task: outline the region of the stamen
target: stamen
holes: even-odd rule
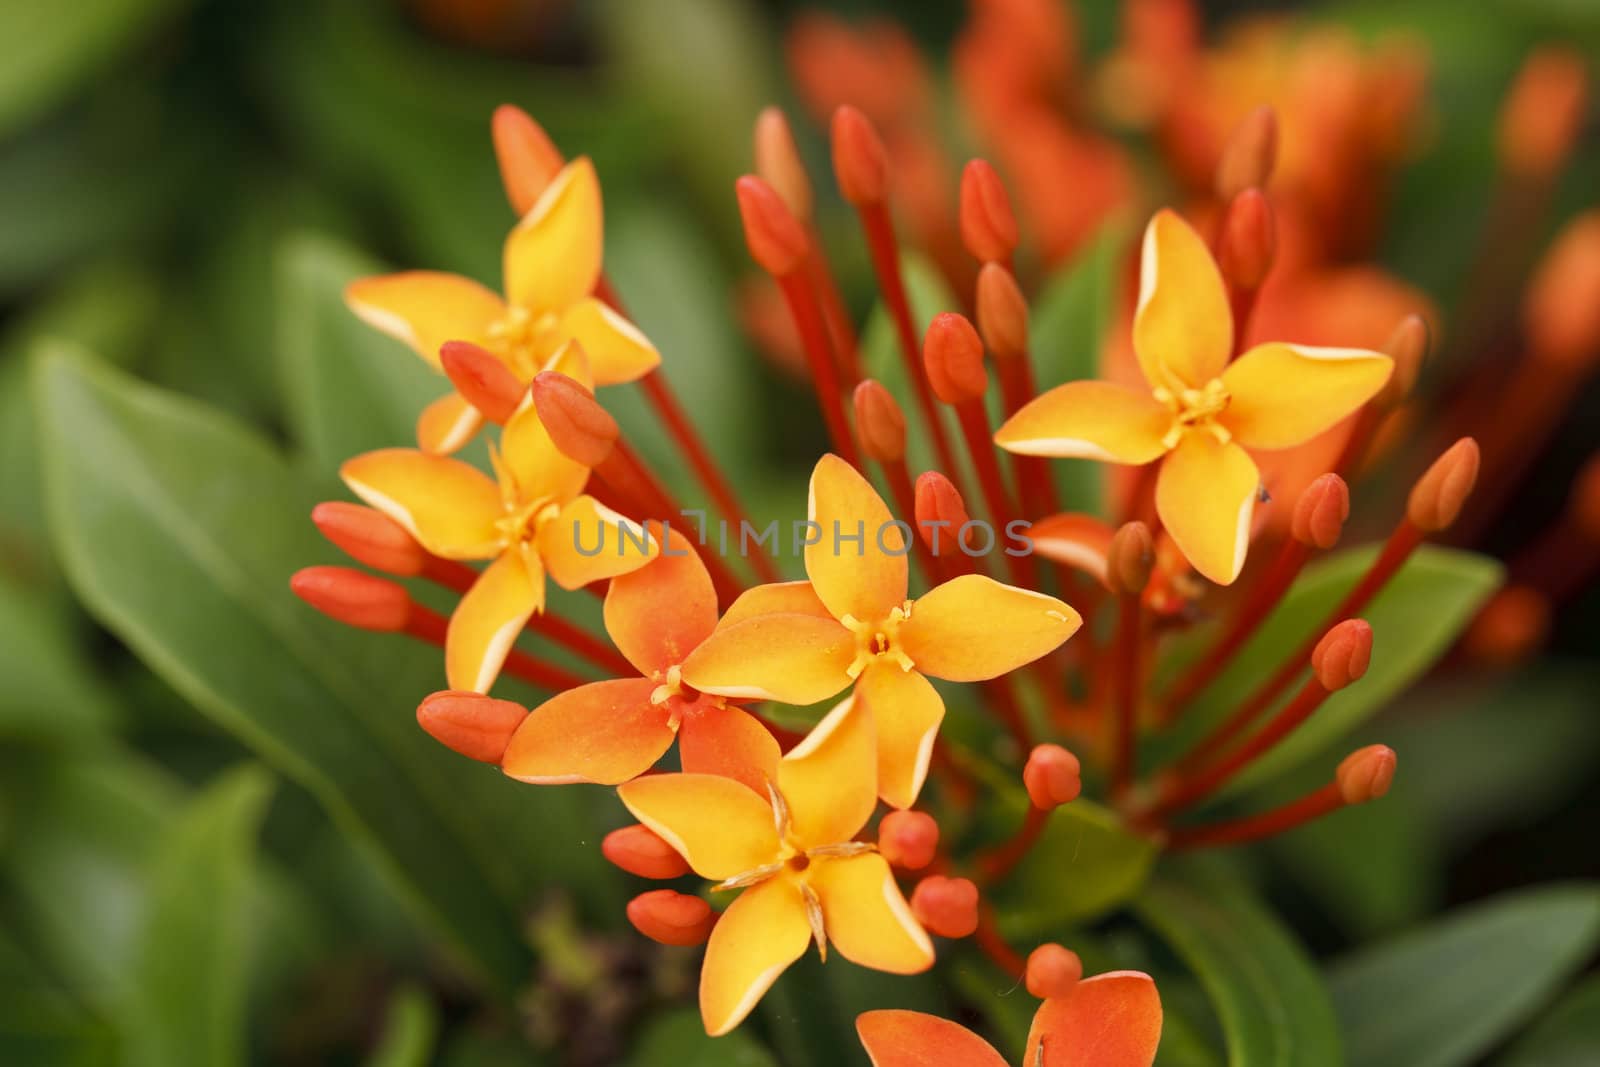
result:
[[[825,963],[827,958],[827,939],[824,914],[820,900],[813,888],[806,882],[800,882],[800,889],[813,937],[819,953],[820,960]]]

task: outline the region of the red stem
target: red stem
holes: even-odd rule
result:
[[[1307,795],[1273,810],[1231,821],[1175,830],[1166,839],[1166,849],[1178,851],[1203,847],[1217,847],[1254,841],[1280,834],[1346,806],[1337,782],[1331,782]]]
[[[777,279],[799,333],[821,412],[835,452],[859,470],[862,466],[844,409],[842,388],[838,376],[834,356],[817,298],[802,272],[798,271]]]
[[[1038,456],[1013,455],[1011,459],[1024,515],[1035,519],[1058,512],[1059,507],[1048,461]],[[1004,412],[1008,418],[1034,397],[1036,386],[1028,354],[1024,352],[1013,358],[996,360]]]
[[[1049,821],[1049,812],[1030,804],[1024,820],[1013,837],[976,861],[978,868],[987,884],[997,883],[1011,873],[1038,841]]]
[[[992,908],[985,903],[981,908],[978,926],[973,939],[981,951],[1003,971],[1016,980],[1021,980],[1026,973],[1026,960],[1004,940],[999,931]]]
[[[897,510],[900,515],[910,517],[909,521],[915,524],[915,490],[903,457],[894,461],[881,461],[880,465],[883,471]],[[926,581],[930,587],[941,582],[943,568],[914,528],[911,539],[916,559]]]
[[[969,456],[976,471],[990,517],[995,525],[994,538],[1006,560],[1014,583],[1029,588],[1037,587],[1037,577],[1032,554],[1015,555],[1004,552],[1009,526],[1015,516],[996,455],[986,410],[981,398],[963,402],[955,407]]]
[[[809,230],[810,252],[807,258],[806,269],[813,291],[818,295],[823,315],[837,360],[838,370],[846,385],[852,388],[864,378],[859,361],[858,342],[849,313],[832,272],[818,234],[812,226]]]
[[[1114,746],[1113,789],[1119,794],[1131,787],[1136,770],[1137,752],[1139,679],[1142,637],[1141,595],[1135,592],[1121,594],[1118,599],[1118,626],[1116,635],[1114,668],[1116,737]]]

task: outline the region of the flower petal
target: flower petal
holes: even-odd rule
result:
[[[1142,248],[1139,297],[1133,327],[1133,346],[1149,384],[1173,389],[1202,386],[1220,374],[1232,353],[1233,335],[1232,314],[1220,272],[1200,235],[1174,211],[1163,209],[1153,217],[1145,232]]]
[[[803,614],[831,620],[835,618],[818,597],[809,580],[758,585],[747,590],[738,596],[724,613],[718,625],[718,629],[725,629],[756,616],[770,614]]]
[[[954,1022],[928,1014],[905,1010],[874,1010],[859,1015],[856,1024],[857,1032],[873,1067],[1008,1067],[1002,1055],[978,1035]]]
[[[476,580],[451,615],[446,635],[446,671],[450,689],[488,693],[521,630],[532,615],[544,607],[544,577],[537,558],[514,549],[502,553]]]
[[[1070,566],[1090,576],[1097,582],[1104,582],[1107,570],[1107,555],[1116,529],[1099,517],[1075,512],[1063,512],[1043,518],[1033,523],[1026,532],[1035,552],[1044,558]]]
[[[894,878],[887,860],[874,852],[856,856],[818,859],[807,873],[810,883],[821,901],[828,940],[844,957],[861,966],[898,974],[916,974],[929,968],[934,961],[934,949],[931,940],[914,917]]]
[[[767,797],[767,784],[776,779],[781,750],[771,733],[751,714],[737,707],[712,705],[709,701],[701,701],[686,710],[679,733],[679,753],[684,770],[693,773],[715,774],[741,781],[762,797]]]
[[[721,916],[713,928],[702,967],[699,996],[703,1024],[710,1037],[722,1036],[740,1024],[783,971],[805,953],[812,936],[801,891],[791,878],[780,876],[746,889]]]
[[[668,722],[669,708],[650,702],[657,683],[650,679],[637,678],[590,683],[561,693],[529,712],[513,735],[500,764],[505,774],[525,782],[548,785],[586,782],[613,785],[632,780],[650,768],[670,748],[675,735]]]
[[[683,663],[683,680],[700,691],[734,698],[771,700],[798,705],[811,704],[837,694],[851,683],[847,671],[856,654],[855,635],[833,619],[799,614],[773,614],[750,618],[710,635]]]
[[[618,795],[633,816],[663,839],[704,878],[720,881],[775,862],[780,847],[770,802],[731,778],[699,773],[646,775],[618,787]]]
[[[801,847],[812,848],[850,841],[866,822],[876,805],[876,755],[871,711],[848,697],[825,716],[778,764],[777,785],[788,807],[791,839]]]
[[[1189,432],[1164,462],[1157,479],[1156,504],[1160,520],[1184,556],[1204,577],[1225,586],[1236,579],[1246,558],[1251,530],[1251,521],[1259,487],[1259,473],[1251,457],[1235,443],[1223,444],[1207,431]]]
[[[706,568],[686,537],[676,531],[670,531],[670,543],[658,557],[640,569],[612,580],[604,602],[604,626],[618,649],[641,674],[649,675],[680,663],[712,633],[717,623],[717,595]],[[660,524],[651,524],[651,534],[660,539]]]
[[[1009,452],[1027,455],[1082,458],[1141,465],[1159,457],[1168,449],[1162,440],[1174,421],[1170,412],[1146,391],[1108,382],[1079,381],[1057,386],[1029,402],[1004,423],[995,435],[995,442]]]
[[[460,449],[476,434],[483,424],[483,416],[457,393],[450,393],[429,404],[420,415],[417,424],[417,436],[419,447],[426,453],[437,455],[448,455]]]
[[[804,547],[806,569],[817,595],[837,619],[849,615],[863,622],[879,621],[907,598],[909,544],[903,528],[893,525],[893,515],[868,481],[847,462],[829,453],[816,464],[810,482],[807,518],[821,529],[815,543]]]
[[[904,809],[914,804],[925,780],[935,741],[945,710],[941,696],[920,672],[903,670],[898,664],[880,659],[867,667],[858,680],[855,696],[870,712],[876,733],[878,794],[892,807]]]
[[[1067,996],[1046,1000],[1035,1013],[1023,1063],[1048,1067],[1149,1067],[1154,1061],[1161,1034],[1163,1013],[1156,985],[1150,976],[1139,972],[1125,971],[1102,974],[1078,982]]]
[[[560,312],[591,293],[600,275],[602,259],[602,204],[599,184],[592,163],[587,157],[577,158],[566,165],[509,235],[503,251],[506,297],[510,304],[537,313]]]
[[[559,514],[540,525],[537,536],[539,552],[552,579],[565,589],[578,589],[592,582],[635,571],[659,556],[660,544],[642,525],[624,517],[586,495],[578,497],[560,509]]]
[[[1393,370],[1393,360],[1379,353],[1361,349],[1317,347],[1277,342],[1257,345],[1228,366],[1221,376],[1230,394],[1230,404],[1219,418],[1241,444],[1249,448],[1280,449],[1299,445],[1343,420],[1383,389]]]
[[[571,304],[561,316],[556,332],[581,344],[588,356],[595,384],[604,386],[634,381],[653,371],[661,362],[660,354],[644,334],[628,320],[596,298],[586,297]]]
[[[492,348],[488,327],[505,314],[505,304],[499,295],[469,278],[440,271],[410,271],[355,280],[345,288],[345,302],[354,314],[373,327],[404,342],[436,368],[440,366],[439,348],[447,341],[462,340]]]
[[[497,485],[470,464],[409,449],[385,449],[356,456],[342,464],[340,476],[357,496],[407,529],[423,546],[436,555],[453,559],[482,559],[498,554],[502,539],[494,524],[503,516],[503,507]]]
[[[962,575],[936,587],[914,603],[909,619],[900,626],[899,643],[920,672],[952,681],[978,681],[996,677],[1046,655],[1071,637],[1082,623],[1078,611],[1054,597],[997,582],[983,575]]]

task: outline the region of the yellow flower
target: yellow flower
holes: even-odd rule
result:
[[[1001,427],[994,440],[1009,452],[1030,455],[1088,458],[1137,465],[1161,459],[1155,501],[1161,521],[1194,567],[1212,581],[1228,585],[1238,576],[1246,555],[1259,483],[1258,469],[1245,448],[1272,450],[1297,446],[1349,416],[1383,387],[1392,372],[1392,361],[1382,354],[1359,349],[1313,347],[1280,342],[1260,344],[1229,363],[1234,341],[1232,316],[1221,276],[1203,240],[1176,213],[1164,210],[1151,219],[1143,240],[1140,289],[1132,340],[1149,392],[1100,381],[1070,382],[1029,402]]]
[[[498,479],[491,479],[466,462],[411,449],[386,449],[355,456],[341,467],[341,476],[356,496],[404,526],[428,552],[447,559],[493,559],[452,613],[446,637],[446,669],[449,688],[487,693],[524,624],[544,606],[546,574],[567,590],[640,568],[658,553],[659,546],[644,530],[582,493],[590,470],[558,452],[528,400],[503,428],[500,451],[491,453]],[[591,380],[582,348],[568,343],[546,366],[588,385]]]
[[[933,945],[910,911],[886,861],[871,844],[853,840],[875,809],[875,758],[870,709],[855,709],[847,699],[826,716],[806,739],[781,760],[765,798],[731,778],[702,774],[671,774],[642,777],[620,787],[619,796],[635,818],[670,844],[699,875],[719,883],[718,890],[743,889],[717,922],[707,947],[700,983],[700,1006],[705,1029],[713,1036],[725,1034],[741,1022],[778,977],[815,941],[825,960],[829,946],[858,965],[898,974],[919,973],[934,963]]]
[[[826,699],[855,683],[877,722],[878,788],[884,800],[897,808],[912,805],[923,783],[945,705],[926,675],[953,681],[979,681],[996,677],[1049,653],[1070,637],[1082,622],[1077,612],[1059,599],[971,574],[950,580],[914,601],[908,599],[908,528],[897,524],[872,486],[850,465],[831,453],[818,462],[811,477],[808,516],[813,526],[804,557],[809,580],[758,586],[739,597],[728,609],[715,632],[683,663],[683,680],[701,692],[803,705]]]
[[[582,156],[566,165],[509,235],[503,248],[504,298],[469,278],[444,272],[412,271],[360,279],[346,288],[346,302],[361,319],[408,344],[438,369],[441,346],[448,341],[470,341],[497,355],[521,382],[527,383],[566,341],[579,341],[589,357],[595,382],[602,385],[633,381],[657,367],[660,355],[635,326],[591,295],[601,275],[603,222],[600,188],[591,162]],[[419,444],[425,452],[447,454],[461,447],[480,428],[483,417],[454,391],[426,408],[418,423]]]

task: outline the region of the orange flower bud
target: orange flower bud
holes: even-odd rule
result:
[[[737,180],[736,192],[747,245],[752,257],[762,269],[776,278],[786,277],[800,268],[809,252],[809,241],[804,229],[776,191],[762,179],[748,175]]]
[[[870,458],[882,462],[896,463],[904,457],[906,444],[906,423],[903,413],[891,393],[876,379],[866,379],[858,384],[853,395],[856,430],[862,451]]]
[[[641,894],[630,901],[626,908],[628,919],[642,934],[662,944],[684,947],[702,944],[708,939],[717,917],[704,899],[667,889],[659,889]]]
[[[979,896],[977,886],[968,879],[934,875],[924,879],[915,887],[910,903],[914,915],[927,930],[937,936],[954,939],[970,936],[977,929]]]
[[[900,810],[887,813],[879,823],[878,845],[879,851],[889,863],[905,869],[917,870],[927,866],[935,858],[939,840],[939,828],[933,817],[924,812],[909,810]]]
[[[460,395],[486,418],[498,424],[507,423],[527,391],[502,361],[480,346],[464,341],[450,341],[441,346],[440,357],[442,368]]]
[[[1142,592],[1149,581],[1155,563],[1154,540],[1147,524],[1136,521],[1123,525],[1113,536],[1107,553],[1106,586],[1112,592],[1119,595],[1134,595]]]
[[[1332,627],[1315,646],[1311,659],[1312,669],[1320,685],[1331,692],[1337,691],[1362,678],[1370,665],[1373,631],[1366,621],[1359,619],[1347,619]]]
[[[807,221],[812,217],[813,191],[799,154],[789,122],[781,109],[770,105],[760,113],[756,122],[754,137],[754,153],[756,173],[776,191],[797,219]]]
[[[620,869],[640,877],[658,880],[673,879],[690,873],[690,866],[664,839],[642,824],[635,824],[610,832],[602,841],[601,851],[605,858]]]
[[[1263,189],[1268,184],[1275,165],[1278,139],[1278,126],[1275,111],[1270,106],[1262,105],[1251,111],[1233,132],[1225,145],[1216,171],[1215,188],[1219,199],[1226,203],[1232,201],[1248,189]]]
[[[1082,978],[1083,968],[1081,960],[1076,953],[1056,943],[1046,943],[1040,945],[1031,952],[1027,960],[1025,972],[1025,984],[1030,995],[1042,1000],[1064,997],[1069,994]]]
[[[406,590],[397,583],[349,568],[332,566],[316,566],[301,569],[293,575],[290,582],[291,590],[305,602],[331,618],[360,629],[383,632],[395,632],[405,628],[411,614],[411,600]]]
[[[1415,484],[1408,499],[1407,514],[1409,521],[1424,532],[1432,533],[1445,529],[1455,521],[1475,485],[1480,465],[1480,453],[1476,441],[1468,436],[1459,440],[1441,455]]]
[[[1463,638],[1464,649],[1473,659],[1499,667],[1508,667],[1524,662],[1545,640],[1550,629],[1551,607],[1549,598],[1537,590],[1526,585],[1514,584],[1501,589],[1483,608]]]
[[[977,320],[984,342],[998,360],[1022,359],[1027,353],[1029,338],[1028,304],[1013,273],[1000,262],[988,262],[979,271],[976,289]]]
[[[540,124],[520,108],[510,105],[502,105],[494,111],[491,126],[495,152],[507,198],[519,218],[530,210],[564,165],[563,158]]]
[[[1394,366],[1390,379],[1375,399],[1376,405],[1386,408],[1395,406],[1407,398],[1414,388],[1430,345],[1430,332],[1426,321],[1420,315],[1411,314],[1403,318],[1384,346],[1384,352],[1392,358]]]
[[[1023,780],[1032,805],[1041,810],[1048,811],[1074,800],[1081,794],[1081,768],[1079,759],[1065,748],[1054,744],[1040,744],[1033,749],[1024,767]]]
[[[358,562],[378,570],[400,576],[413,576],[421,572],[426,562],[426,552],[404,528],[382,513],[368,507],[346,502],[325,502],[316,505],[311,514],[312,521],[328,540]]]
[[[573,379],[556,371],[545,371],[536,376],[532,385],[532,394],[538,416],[558,450],[571,459],[590,467],[597,466],[609,456],[620,432],[616,423],[587,389]]]
[[[496,765],[500,763],[513,734],[528,715],[528,710],[516,702],[493,698],[479,693],[447,690],[431,694],[417,707],[418,724],[436,740],[459,754],[478,761]]]
[[[1532,52],[1518,73],[1499,116],[1498,144],[1501,163],[1507,172],[1534,179],[1551,174],[1565,162],[1580,130],[1587,106],[1587,78],[1584,56],[1572,49],[1555,45]]]
[[[1219,253],[1219,268],[1226,279],[1239,290],[1251,291],[1259,287],[1271,269],[1275,254],[1275,216],[1269,200],[1259,188],[1248,188],[1236,195],[1229,204],[1224,218]]]
[[[959,492],[946,476],[936,471],[928,471],[919,476],[915,485],[914,504],[918,533],[936,557],[952,556],[961,550],[957,540],[959,531],[970,522],[970,515]]]
[[[949,311],[936,315],[925,333],[923,345],[924,364],[933,393],[944,403],[954,405],[981,398],[987,388],[988,380],[983,357],[983,344],[976,330],[964,316]]]
[[[1574,482],[1569,498],[1568,508],[1579,528],[1591,539],[1600,540],[1600,455],[1596,455],[1585,462]]]
[[[1295,540],[1308,547],[1326,550],[1337,544],[1350,511],[1349,491],[1346,482],[1338,474],[1328,473],[1320,476],[1308,485],[1297,500],[1291,521],[1291,534]]]
[[[1382,797],[1389,791],[1396,770],[1397,758],[1394,750],[1384,745],[1372,745],[1354,752],[1340,763],[1336,773],[1336,779],[1344,802],[1350,805],[1359,804]]]
[[[831,127],[833,163],[841,193],[846,201],[857,207],[869,206],[885,201],[888,189],[889,165],[887,152],[873,124],[860,110],[845,104],[834,112]]]
[[[963,244],[970,255],[980,263],[1007,262],[1014,253],[1019,240],[1019,228],[1008,193],[994,167],[984,159],[973,159],[964,167],[960,185],[959,227]]]
[[[1529,284],[1523,310],[1524,326],[1528,336],[1531,354],[1542,361],[1578,368],[1600,354],[1600,208],[1578,215],[1562,229],[1541,262]]]

